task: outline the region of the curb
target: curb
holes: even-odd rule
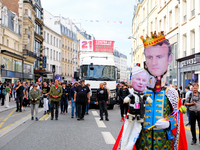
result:
[[[19,126],[30,119],[31,118],[31,114],[30,114],[26,116],[17,121],[4,129],[0,132],[0,138],[4,136],[5,135]],[[42,111],[44,110],[42,109],[38,109],[38,114]]]
[[[11,107],[1,110],[0,109],[0,113],[14,108],[17,106],[9,106]]]

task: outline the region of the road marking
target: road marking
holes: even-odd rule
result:
[[[26,112],[15,114],[10,117],[12,117],[23,114],[31,112],[32,111],[26,111]]]
[[[92,111],[93,116],[98,116],[100,115],[96,112],[98,111]]]
[[[100,118],[95,118],[97,124],[99,128],[106,128],[106,126],[103,121],[100,121]]]
[[[45,115],[38,120],[42,121],[45,121],[49,119],[51,115],[51,112],[49,115]]]
[[[4,119],[2,123],[0,123],[0,129],[2,126],[13,113],[15,110],[14,108],[13,111]]]
[[[101,132],[103,136],[106,143],[107,144],[115,144],[115,140],[111,133],[109,132]]]
[[[185,126],[185,130],[186,129],[190,131],[190,127]],[[196,130],[196,133],[199,134],[199,130]]]

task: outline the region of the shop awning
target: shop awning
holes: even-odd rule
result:
[[[22,60],[22,59],[26,59],[27,58],[22,55],[17,54],[9,51],[7,50],[1,50],[1,53],[15,58]]]

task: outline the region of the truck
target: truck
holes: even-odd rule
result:
[[[111,93],[110,95],[110,99],[108,101],[108,107],[109,109],[113,109],[113,108],[116,103],[116,79],[119,78],[119,75],[115,66],[114,57],[113,53],[105,52],[81,52],[80,55],[80,64],[79,79],[83,79],[85,80],[85,84],[90,84],[90,88],[92,91],[92,95],[90,99],[90,104],[95,104],[96,102],[96,92],[99,87],[100,83],[106,82],[107,84],[107,88],[109,88]]]

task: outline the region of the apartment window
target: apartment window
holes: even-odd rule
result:
[[[28,9],[28,15],[31,19],[31,11],[32,10]]]
[[[49,58],[49,48],[47,48],[47,58]]]
[[[183,48],[184,52],[183,50],[183,55],[184,57],[187,56],[187,35],[185,33],[183,36]]]
[[[56,52],[56,60],[58,60],[58,52]]]
[[[18,18],[16,16],[14,19],[14,32],[18,34],[19,32],[19,27]]]
[[[189,33],[191,34],[190,38],[191,50],[191,54],[195,54],[195,30],[193,30]]]
[[[8,19],[7,8],[5,7],[3,8],[2,17],[2,23],[3,25],[8,26]]]
[[[4,37],[2,37],[2,43],[4,46]]]
[[[58,47],[58,39],[56,39],[56,47]]]
[[[169,32],[172,28],[172,11],[170,11],[169,14]]]
[[[47,41],[49,44],[49,33],[47,33]]]
[[[195,14],[195,0],[191,0],[191,6],[190,4],[191,8],[191,16],[192,18]]]
[[[44,30],[44,40],[46,40],[46,32]]]
[[[52,48],[50,51],[50,59],[52,59]]]
[[[187,1],[185,0],[183,0],[183,4],[182,2],[183,8],[183,22],[186,22],[187,20]]]
[[[28,14],[28,10],[26,9],[25,9],[25,14],[29,15]]]
[[[55,60],[55,49],[53,52],[53,60]]]
[[[51,45],[52,43],[52,36],[51,34],[50,43]]]
[[[178,4],[175,8],[175,25],[178,26],[179,18],[179,11]]]

